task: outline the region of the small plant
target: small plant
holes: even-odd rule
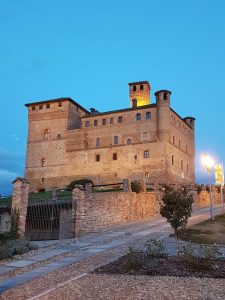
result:
[[[160,258],[165,258],[167,256],[167,252],[165,247],[163,241],[154,239],[151,239],[145,243],[145,247],[147,255],[151,257]]]
[[[5,244],[0,246],[0,259],[4,259],[12,257],[14,255],[20,255],[29,251],[30,250],[36,249],[29,241],[25,240],[8,240]]]
[[[183,248],[179,249],[178,254],[179,257],[187,261],[192,261],[197,259],[197,256],[195,255],[193,247],[189,244],[186,245],[181,247]]]
[[[132,183],[131,181],[131,188],[132,192],[140,193],[142,190],[142,186],[141,182],[137,181],[133,181]]]
[[[206,260],[216,260],[220,254],[221,255],[223,254],[220,251],[218,246],[214,245],[209,245],[204,244],[200,245],[200,257],[201,257]]]
[[[141,262],[139,261],[137,252],[131,247],[129,247],[127,255],[123,258],[125,258],[124,263],[124,268],[128,271],[136,270],[140,268],[141,266]]]

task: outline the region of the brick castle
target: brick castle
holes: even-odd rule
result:
[[[170,100],[171,92],[167,90],[160,90],[155,93],[156,103],[150,104],[150,84],[146,81],[129,83],[130,103],[130,108],[122,109],[100,113],[93,108],[89,111],[70,98],[62,98],[37,102],[26,104],[29,115],[29,123],[26,165],[26,177],[31,183],[31,191],[47,190],[57,187],[64,188],[73,180],[86,178],[92,179],[95,184],[119,182],[126,178],[134,180],[144,180],[148,183],[156,182],[161,183],[178,183],[191,184],[195,182],[194,158],[195,153],[194,130],[195,119],[191,117],[182,118],[170,107]]]

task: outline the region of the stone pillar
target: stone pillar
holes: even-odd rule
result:
[[[123,191],[126,192],[132,192],[131,185],[131,180],[129,179],[124,179],[123,182]]]
[[[17,233],[19,238],[22,239],[25,237],[25,232],[26,218],[28,202],[29,192],[29,182],[24,178],[17,177],[12,183],[13,183],[13,195],[12,199],[11,216],[11,226],[12,230],[15,229],[15,223],[19,224],[18,225]]]
[[[81,234],[82,230],[82,226],[83,220],[85,216],[84,206],[85,196],[85,191],[84,191],[82,186],[78,187],[75,187],[73,191],[72,198],[72,217],[74,221],[74,229],[75,237],[77,237]]]

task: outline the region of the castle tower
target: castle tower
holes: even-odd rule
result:
[[[130,103],[130,107],[134,107],[146,105],[150,104],[150,92],[151,88],[149,82],[147,81],[141,81],[139,82],[135,82],[129,83],[129,89]]]
[[[170,98],[171,92],[167,90],[162,90],[155,92],[157,109],[157,133],[160,140],[169,141],[170,137]]]

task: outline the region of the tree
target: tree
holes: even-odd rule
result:
[[[178,250],[178,239],[179,231],[183,230],[186,226],[189,218],[191,216],[193,200],[193,195],[189,188],[187,187],[182,187],[178,189],[175,189],[169,186],[165,186],[165,191],[160,204],[160,213],[162,216],[166,218],[169,223],[174,231],[176,237],[177,247]]]

